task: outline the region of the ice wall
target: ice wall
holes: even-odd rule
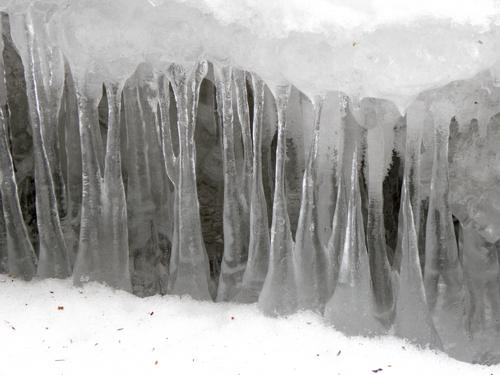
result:
[[[76,285],[95,280],[143,296],[155,294],[187,294],[197,299],[257,303],[266,315],[287,315],[303,309],[322,314],[327,322],[348,334],[396,334],[417,344],[442,349],[460,359],[490,363],[500,362],[500,208],[498,204],[500,100],[498,84],[499,11],[493,2],[482,0],[473,5],[450,3],[351,2],[316,0],[306,6],[298,1],[280,3],[210,0],[166,1],[87,0],[1,1],[3,45],[0,86],[0,270],[25,279],[72,276]]]

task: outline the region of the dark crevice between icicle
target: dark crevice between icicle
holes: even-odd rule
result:
[[[203,237],[209,260],[211,280],[215,283],[219,277],[223,251],[223,221],[222,217],[223,201],[223,186],[221,140],[221,132],[217,117],[213,115],[217,110],[215,106],[215,86],[209,79],[203,79],[200,89],[200,97],[195,135],[197,161],[196,165],[198,197],[200,205],[200,214]]]

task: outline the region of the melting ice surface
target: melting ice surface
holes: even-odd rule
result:
[[[0,271],[24,278],[72,277],[75,285],[95,280],[139,295],[166,294],[189,295],[197,299],[254,303],[267,315],[288,315],[300,310],[312,310],[344,333],[368,335],[395,334],[417,344],[443,350],[458,359],[489,364],[500,362],[500,151],[500,90],[498,85],[500,34],[500,12],[495,1],[447,2],[295,0],[286,2],[202,0],[85,0],[5,1],[0,1],[2,11],[2,54],[0,74]]]

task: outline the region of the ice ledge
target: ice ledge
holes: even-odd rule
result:
[[[457,2],[359,1],[354,2],[317,0],[305,2],[295,0],[286,2],[206,0],[110,0],[105,2],[94,0],[4,1],[0,5],[14,13],[33,3],[35,7],[50,14],[49,27],[53,42],[60,46],[73,67],[81,71],[91,70],[99,75],[115,75],[118,80],[130,76],[140,62],[148,61],[157,66],[164,66],[166,62],[192,62],[206,60],[258,73],[271,85],[287,81],[310,96],[329,91],[342,91],[353,97],[377,97],[391,100],[403,111],[418,93],[460,79],[469,78],[495,64],[500,48],[500,28],[498,7],[494,1]]]

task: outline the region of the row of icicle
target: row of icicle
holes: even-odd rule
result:
[[[337,193],[330,240],[324,245],[319,236],[317,184],[320,127],[324,96],[314,97],[313,135],[303,177],[299,223],[294,237],[290,228],[285,181],[287,119],[290,85],[272,87],[278,118],[274,194],[272,202],[266,202],[262,178],[262,144],[265,83],[258,76],[235,69],[215,66],[213,71],[222,136],[224,188],[224,252],[215,300],[220,301],[257,302],[264,314],[287,315],[299,310],[312,310],[322,314],[329,323],[349,334],[373,335],[391,331],[414,342],[436,348],[449,347],[465,342],[470,331],[466,326],[467,294],[448,199],[448,128],[455,109],[445,107],[433,112],[435,125],[434,160],[425,239],[425,266],[422,274],[418,248],[418,235],[420,219],[419,158],[422,134],[420,124],[425,108],[416,106],[408,114],[398,240],[394,264],[389,263],[386,252],[382,184],[386,168],[382,150],[385,137],[383,119],[366,100],[363,120],[374,122],[366,132],[367,146],[362,143],[364,129],[348,119],[354,107],[347,97],[340,96],[343,137],[336,164]],[[161,73],[143,67],[128,82],[104,81],[108,110],[108,123],[105,146],[98,128],[98,97],[89,94],[85,77],[74,77],[58,49],[49,47],[32,27],[25,27],[25,45],[19,47],[23,61],[33,140],[39,254],[36,258],[21,212],[9,142],[6,78],[0,79],[0,191],[6,239],[5,272],[24,278],[73,277],[74,282],[98,281],[120,289],[132,291],[129,253],[147,251],[141,241],[154,226],[157,242],[168,236],[172,246],[169,262],[160,261],[151,272],[158,273],[162,292],[212,300],[208,259],[203,241],[196,184],[196,152],[194,136],[200,87],[212,66],[204,61],[192,67],[172,63]],[[359,174],[365,145],[369,171],[382,178],[369,179],[366,233],[361,206]],[[68,158],[81,163],[81,185],[63,177],[57,147],[66,147]],[[122,134],[125,121],[128,133],[127,156],[129,162],[127,190],[122,175]],[[178,153],[175,149],[170,127],[171,105],[175,105],[177,117]],[[72,133],[79,135],[81,152],[75,157],[68,141]],[[235,154],[235,142],[243,143],[244,160],[240,171]],[[58,120],[66,124],[65,140],[58,139]],[[69,245],[75,219],[79,230],[79,238]],[[169,199],[168,211],[161,212],[155,202]],[[235,140],[235,106],[242,140]],[[251,125],[248,97],[253,97],[253,121]],[[269,227],[266,205],[272,204],[272,221]],[[79,197],[69,190],[76,185],[82,189]],[[175,103],[170,103],[170,87],[175,95]],[[171,183],[173,194],[169,197],[168,188]]]

